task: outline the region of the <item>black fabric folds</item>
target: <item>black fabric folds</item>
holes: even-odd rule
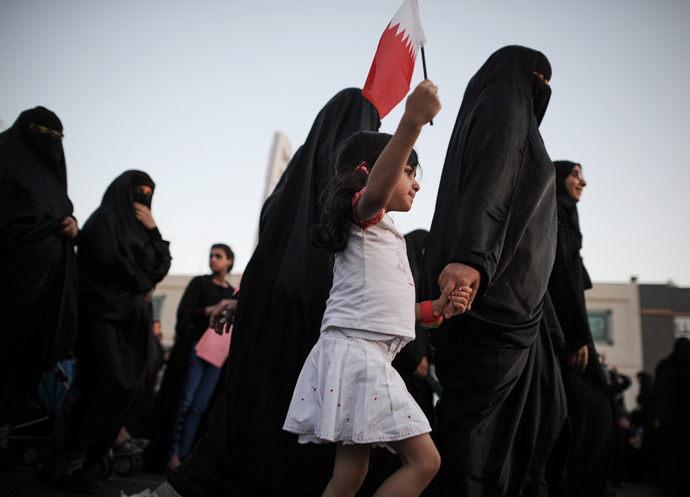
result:
[[[169,272],[171,260],[167,241],[163,240],[157,228],[148,229],[136,218],[131,187],[143,185],[152,186],[153,182],[146,174],[138,171],[126,171],[112,182],[105,193],[101,204],[85,223],[79,237],[78,263],[79,285],[79,315],[80,331],[75,349],[79,369],[90,372],[104,385],[130,388],[140,385],[152,370],[157,358],[155,342],[152,332],[152,317],[144,296]]]
[[[672,354],[660,361],[656,369],[655,382],[659,432],[657,452],[658,456],[657,467],[661,490],[664,494],[678,497],[690,495],[690,475],[688,471],[690,467],[690,425],[687,420],[690,413],[690,340],[686,337],[676,338]]]
[[[3,323],[0,341],[0,426],[9,420],[42,371],[51,369],[57,361],[69,357],[76,332],[77,281],[74,240],[60,234],[61,222],[72,215],[73,207],[67,193],[66,165],[61,139],[29,129],[28,124],[37,124],[62,132],[62,126],[57,116],[42,106],[21,113],[14,125],[0,135],[0,286]]]
[[[283,431],[282,427],[296,381],[306,356],[318,339],[322,317],[332,282],[332,260],[326,252],[312,247],[309,241],[311,228],[319,216],[319,196],[332,173],[328,160],[339,142],[360,130],[376,131],[380,123],[376,109],[361,94],[360,89],[346,89],[337,94],[319,113],[305,142],[292,159],[273,195],[268,199],[262,217],[261,238],[242,278],[228,363],[225,394],[218,401],[209,416],[207,433],[179,468],[167,479],[180,495],[203,495],[207,496],[320,495],[331,476],[334,451],[332,445],[298,444],[296,436]]]
[[[151,441],[146,451],[145,464],[153,468],[163,468],[169,457],[180,403],[186,382],[190,358],[194,345],[203,335],[209,325],[209,318],[205,313],[205,308],[232,297],[234,290],[233,286],[221,287],[213,282],[213,275],[206,275],[193,278],[186,289],[178,307],[177,314],[175,341],[168,360],[160,390],[156,396],[154,406],[146,427],[146,437]]]
[[[568,443],[560,443],[551,458],[563,462],[565,473],[563,478],[562,469],[551,466],[547,477],[551,496],[603,496],[606,492],[614,418],[614,410],[608,385],[594,347],[589,325],[584,292],[592,286],[580,254],[582,239],[578,219],[576,201],[567,191],[566,180],[577,164],[569,161],[555,161],[558,222],[558,234],[554,265],[549,279],[548,290],[565,339],[564,345],[560,350],[562,376],[568,407],[569,431],[560,435],[561,439],[566,438]],[[588,365],[583,373],[575,372],[568,364],[568,356],[585,345],[589,347]]]
[[[439,495],[483,496],[518,496],[524,493],[538,494],[542,489],[545,463],[565,418],[565,401],[547,324],[541,312],[556,243],[556,214],[554,170],[538,129],[550,96],[550,88],[533,71],[540,69],[547,79],[551,77],[549,63],[541,53],[524,47],[508,46],[493,53],[468,84],[447,153],[424,261],[423,299],[439,298],[438,277],[448,263],[457,262],[473,267],[481,273],[481,284],[471,311],[450,319],[431,334],[436,371],[444,391],[436,408],[437,428],[433,435],[441,454],[442,465],[436,481]]]

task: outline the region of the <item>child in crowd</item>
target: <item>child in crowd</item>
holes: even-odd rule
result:
[[[441,109],[437,87],[425,79],[409,96],[401,122],[393,136],[382,133],[360,132],[343,141],[335,155],[335,175],[325,192],[321,219],[312,232],[312,243],[335,253],[334,280],[323,319],[320,338],[308,356],[298,379],[283,429],[298,434],[300,443],[337,443],[333,474],[323,496],[354,495],[366,476],[371,445],[382,445],[401,455],[402,466],[379,487],[376,496],[418,496],[435,476],[440,464],[440,457],[429,435],[431,430],[426,417],[407,390],[402,379],[390,364],[396,353],[415,336],[414,321],[441,322],[440,316],[449,301],[464,313],[470,294],[462,288],[435,301],[415,305],[415,290],[404,241],[387,212],[409,210],[420,187],[415,178],[418,162],[413,146],[422,129]]]

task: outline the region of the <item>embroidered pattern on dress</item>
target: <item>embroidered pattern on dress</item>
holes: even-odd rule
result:
[[[381,221],[386,212],[384,208],[371,219],[369,220],[361,220],[357,217],[356,210],[356,204],[363,194],[366,189],[366,185],[358,192],[353,196],[352,201],[352,219],[353,223],[362,229],[365,230],[375,225]]]

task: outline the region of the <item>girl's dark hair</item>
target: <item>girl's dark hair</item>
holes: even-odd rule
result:
[[[211,250],[215,249],[219,249],[224,251],[226,255],[227,258],[233,260],[232,264],[229,265],[228,272],[229,274],[232,269],[234,265],[234,258],[235,258],[234,254],[232,250],[228,245],[220,243],[217,243],[212,245]]]
[[[348,227],[352,214],[352,197],[366,185],[369,174],[356,168],[365,160],[367,169],[371,172],[381,153],[393,136],[384,133],[361,131],[352,135],[339,144],[331,160],[331,169],[334,173],[323,193],[320,203],[321,209],[320,219],[313,227],[311,233],[311,241],[314,246],[336,253],[341,251],[347,246],[348,238]],[[408,160],[408,164],[418,168],[417,153],[413,149]]]

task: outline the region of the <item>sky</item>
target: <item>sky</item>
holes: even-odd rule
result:
[[[254,249],[273,133],[284,132],[295,151],[303,142],[319,109],[340,89],[364,85],[380,36],[403,0],[323,0],[181,1],[1,0],[0,9],[0,129],[8,128],[22,111],[40,104],[55,112],[63,122],[70,197],[80,226],[99,205],[106,187],[126,169],[146,170],[157,184],[151,209],[163,237],[171,242],[172,274],[206,274],[210,244],[229,243],[236,255],[235,273],[243,271]],[[431,126],[425,127],[416,145],[423,170],[421,188],[411,212],[394,214],[395,223],[402,232],[430,226],[446,151],[467,82],[492,53],[503,46],[517,44],[543,51],[553,67],[551,100],[540,130],[551,159],[581,162],[587,183],[579,207],[584,261],[595,283],[627,283],[635,275],[640,283],[667,283],[690,287],[690,211],[689,207],[690,75],[690,3],[685,0],[499,0],[475,2],[455,0],[418,0],[425,33],[428,76],[438,87],[443,107]],[[381,131],[393,133],[402,114],[402,103],[383,120]],[[424,79],[420,59],[411,84]]]

